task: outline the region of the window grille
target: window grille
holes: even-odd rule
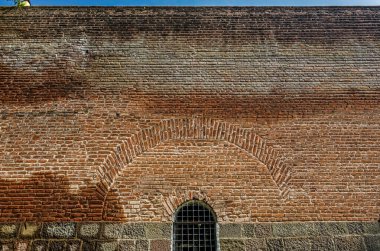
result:
[[[198,201],[189,201],[180,207],[175,215],[174,230],[173,229],[174,237],[174,251],[217,251],[216,226],[216,221],[211,208],[204,204]]]

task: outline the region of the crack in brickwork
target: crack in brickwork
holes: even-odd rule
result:
[[[177,139],[201,139],[226,141],[245,151],[255,157],[267,167],[270,174],[277,187],[282,198],[287,199],[290,191],[289,183],[291,178],[291,174],[290,167],[284,163],[281,157],[273,147],[267,145],[264,139],[254,133],[253,129],[247,128],[210,118],[200,117],[192,118],[166,119],[150,127],[144,128],[126,139],[115,147],[112,153],[107,156],[103,163],[96,171],[97,179],[97,185],[96,190],[99,197],[105,202],[109,191],[118,177],[122,169],[126,167],[138,156],[162,142]]]

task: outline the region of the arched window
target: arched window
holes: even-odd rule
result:
[[[175,217],[173,233],[174,233],[174,251],[192,251],[196,250],[203,251],[217,251],[216,224],[216,219],[215,215],[210,207],[199,201],[193,200],[185,203],[178,208]]]

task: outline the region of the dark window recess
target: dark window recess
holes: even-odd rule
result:
[[[180,207],[175,215],[174,230],[174,251],[216,251],[217,247],[216,230],[216,221],[213,213],[209,207],[198,201],[189,201]]]

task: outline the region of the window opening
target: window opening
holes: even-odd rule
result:
[[[217,251],[216,224],[216,218],[210,207],[199,201],[190,201],[179,207],[175,216],[174,227],[173,231],[174,235],[174,251]]]

